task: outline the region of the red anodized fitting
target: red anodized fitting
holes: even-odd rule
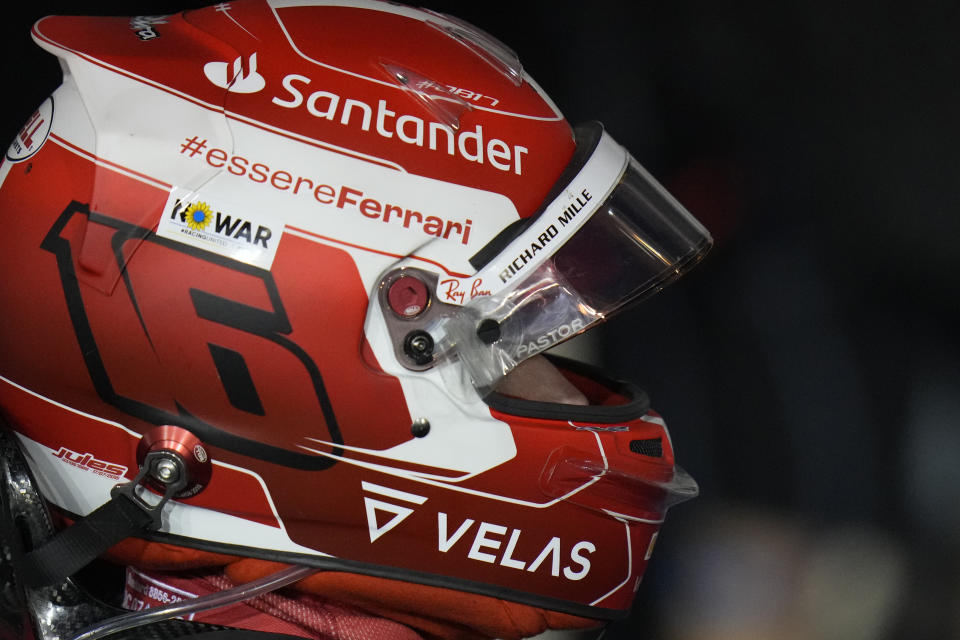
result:
[[[142,467],[149,454],[157,452],[174,455],[180,459],[188,477],[187,485],[175,497],[189,497],[197,494],[208,484],[211,475],[212,465],[205,446],[194,434],[184,428],[172,425],[162,425],[149,430],[143,435],[137,448],[137,462]],[[148,473],[148,484],[153,488],[163,492],[165,487],[162,482]]]

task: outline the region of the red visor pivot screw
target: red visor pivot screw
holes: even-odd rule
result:
[[[413,318],[421,314],[426,308],[429,302],[429,294],[426,284],[416,277],[406,275],[398,278],[389,285],[387,296],[390,308],[394,313],[403,318]]]

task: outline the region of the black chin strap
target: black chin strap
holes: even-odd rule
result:
[[[24,586],[35,588],[59,584],[124,539],[158,529],[162,526],[161,512],[168,500],[184,489],[188,481],[187,473],[180,473],[176,481],[166,485],[164,495],[154,504],[148,503],[138,492],[148,496],[153,495],[141,486],[156,461],[150,457],[172,460],[170,456],[158,452],[148,455],[135,479],[112,490],[110,500],[89,514],[55,535],[41,546],[21,555],[15,562],[19,578]]]

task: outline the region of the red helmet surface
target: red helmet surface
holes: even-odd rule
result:
[[[6,313],[0,339],[0,402],[49,501],[71,516],[82,517],[107,501],[115,484],[133,479],[160,425],[174,425],[193,434],[184,454],[204,463],[204,479],[171,503],[155,539],[238,555],[307,564],[484,594],[590,618],[617,618],[628,611],[667,507],[697,489],[676,465],[664,423],[632,385],[610,382],[588,367],[538,355],[675,277],[705,252],[710,236],[596,124],[573,129],[505,47],[470,26],[440,14],[372,1],[242,0],[162,18],[50,17],[35,24],[34,39],[63,61],[64,81],[20,132],[0,166],[0,207],[6,220],[0,255],[0,301]],[[531,380],[577,390],[578,404],[553,401],[561,393],[529,391]]]

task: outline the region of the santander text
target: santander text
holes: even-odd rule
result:
[[[288,74],[281,82],[286,95],[272,97],[272,103],[284,108],[295,109],[304,106],[310,115],[346,126],[356,127],[365,132],[371,131],[384,138],[394,138],[405,143],[447,153],[478,164],[488,163],[497,170],[522,175],[522,157],[530,151],[525,146],[511,145],[497,138],[484,139],[483,127],[477,124],[473,130],[454,130],[450,126],[436,122],[425,122],[422,118],[412,115],[400,114],[389,108],[386,100],[380,99],[375,108],[366,102],[351,98],[342,99],[340,95],[324,90],[313,91],[306,95],[308,85],[312,82],[311,78],[298,74]]]

